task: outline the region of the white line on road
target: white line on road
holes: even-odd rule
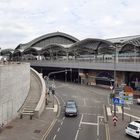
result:
[[[53,110],[55,108],[47,107],[46,106],[46,110]]]
[[[127,113],[123,113],[126,115],[134,118],[140,120],[140,117],[135,116]]]
[[[65,104],[65,102],[61,96],[60,95],[56,95],[62,100],[63,104]]]
[[[79,129],[81,126],[81,125],[83,118],[83,114],[82,114],[79,125],[79,127],[76,134],[75,139],[76,140],[77,140],[78,135],[79,133]]]
[[[92,125],[98,125],[98,123],[93,123],[85,122],[81,122],[81,124]]]
[[[60,126],[57,130],[58,133],[60,130]]]
[[[83,118],[83,113],[80,120],[79,126],[80,128]]]
[[[121,106],[117,106],[118,112],[118,113],[122,113],[122,107]]]
[[[54,110],[52,111],[57,112],[58,108],[58,106],[56,105],[54,105]]]
[[[63,121],[62,120],[61,125],[63,125]]]
[[[63,121],[65,118],[66,117],[63,117]]]
[[[110,95],[107,96],[108,103],[110,106]]]
[[[85,113],[78,113],[81,114],[91,116],[101,116],[101,114],[97,114]]]
[[[86,106],[86,101],[84,97],[83,101],[84,99],[84,106]]]
[[[100,119],[103,119],[105,117],[101,116],[97,116],[97,140],[98,140],[99,134],[99,127]]]
[[[79,134],[79,130],[78,129],[75,137],[75,140],[77,140],[78,134]]]
[[[108,116],[112,116],[111,110],[110,107],[107,107],[107,114]]]
[[[55,140],[56,136],[56,134],[53,138],[53,140]]]
[[[97,139],[99,136],[99,116],[97,116]]]

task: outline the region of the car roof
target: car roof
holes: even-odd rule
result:
[[[73,100],[68,100],[67,103],[70,102],[74,102],[75,104],[75,101]]]
[[[136,120],[138,121],[132,121],[130,124],[134,125],[138,127],[140,127],[140,120]]]

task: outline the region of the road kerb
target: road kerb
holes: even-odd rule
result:
[[[57,120],[58,119],[54,119],[50,126],[42,137],[41,140],[45,140],[52,129]]]
[[[57,97],[54,95],[55,98],[57,102],[57,113],[55,114],[57,114],[55,119],[53,121],[49,127],[46,131],[42,138],[41,139],[41,140],[45,140],[52,129],[56,122],[58,117],[60,114],[60,103]]]

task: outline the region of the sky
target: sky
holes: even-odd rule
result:
[[[40,36],[50,33],[57,32],[57,31],[69,34],[79,39],[80,40],[88,38],[95,38],[104,39],[122,37],[127,36],[140,35],[140,0],[0,0],[0,48],[4,49],[9,48],[16,48],[19,44],[23,44],[28,42]]]

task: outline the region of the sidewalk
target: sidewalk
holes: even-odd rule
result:
[[[107,110],[108,117],[107,115],[108,120],[107,123],[108,121],[108,126],[109,132],[106,134],[110,136],[109,137],[107,140],[122,140],[135,139],[132,137],[133,138],[126,136],[125,132],[125,128],[128,124],[130,122],[136,120],[136,118],[132,117],[129,116],[131,115],[124,114],[124,121],[122,118],[122,114],[117,108],[117,114],[116,114],[118,121],[117,119],[116,126],[114,126],[113,117],[114,113],[113,115],[113,111],[112,113],[108,110],[109,106],[107,108],[108,112]]]
[[[53,95],[50,95],[48,98],[48,104],[45,109],[40,118],[35,118],[34,116],[32,120],[30,120],[29,116],[24,116],[23,119],[20,119],[20,117],[18,117],[6,126],[5,127],[0,134],[0,140],[44,140],[45,136],[47,135],[47,131],[49,131],[51,126],[53,125],[57,116],[59,110],[58,107],[58,102],[56,98],[54,98],[54,106],[55,108],[53,110]]]
[[[124,140],[124,137],[127,139],[125,132],[125,128],[128,124],[130,121],[130,117],[126,116],[125,115],[125,119],[123,121],[122,118],[121,114],[117,114],[118,120],[116,123],[116,126],[114,126],[113,121],[113,116],[109,116],[108,119],[109,130],[110,136],[110,140]]]

